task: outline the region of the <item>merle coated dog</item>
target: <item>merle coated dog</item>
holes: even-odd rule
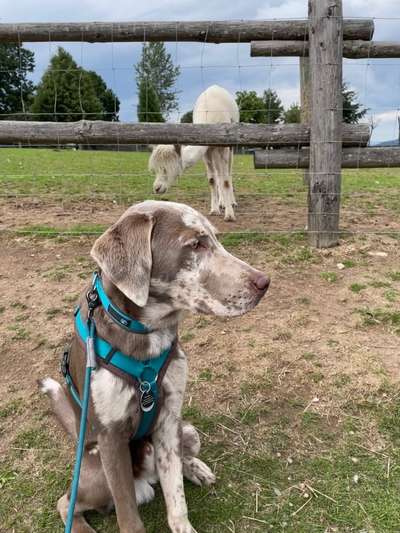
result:
[[[145,529],[138,512],[138,505],[151,500],[154,495],[153,484],[159,481],[165,498],[169,527],[173,533],[191,533],[195,531],[189,521],[183,483],[184,476],[198,485],[214,483],[215,477],[210,468],[199,459],[200,443],[199,435],[193,425],[182,423],[181,414],[187,376],[187,360],[178,340],[178,325],[186,311],[226,317],[240,316],[254,308],[267,291],[270,281],[265,275],[227,252],[215,237],[215,229],[205,217],[188,206],[170,202],[146,201],[129,208],[114,225],[96,240],[90,253],[99,267],[105,292],[116,306],[145,325],[151,332],[145,335],[133,333],[118,326],[99,305],[94,312],[97,334],[123,353],[142,360],[155,357],[168,346],[172,346],[171,358],[161,384],[162,398],[157,418],[150,435],[139,441],[130,441],[130,436],[139,423],[140,411],[137,389],[129,382],[100,365],[93,375],[86,442],[73,525],[73,533],[94,532],[83,516],[86,510],[108,510],[115,507],[119,528],[122,533],[143,533]],[[79,410],[71,398],[68,388],[48,377],[40,381],[41,390],[50,397],[54,413],[68,433],[76,439],[79,423]],[[78,391],[82,394],[86,358],[84,345],[76,333],[70,351],[70,373]],[[69,502],[69,492],[58,500],[57,509],[65,523]],[[80,303],[82,313],[86,312],[85,290]]]

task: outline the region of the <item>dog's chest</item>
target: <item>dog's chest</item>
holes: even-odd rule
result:
[[[136,391],[134,386],[103,368],[99,368],[95,373],[92,382],[92,397],[95,410],[97,416],[103,426],[108,427],[115,424],[127,421],[131,417],[137,418],[139,415],[139,404],[136,397]]]
[[[104,368],[99,368],[94,374],[91,392],[96,415],[103,426],[108,427],[126,422],[132,418],[132,425],[136,427],[140,413],[139,397],[136,388],[125,380]],[[161,405],[159,411],[162,417],[165,410],[180,413],[187,379],[187,363],[185,353],[178,347],[175,355],[172,357],[161,384],[163,392],[160,396]]]

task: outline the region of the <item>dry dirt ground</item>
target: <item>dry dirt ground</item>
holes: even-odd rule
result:
[[[219,416],[219,431],[234,441],[258,439],[273,453],[283,454],[289,462],[318,446],[321,427],[332,437],[351,415],[346,407],[378,393],[380,401],[398,384],[400,366],[399,349],[400,253],[398,236],[366,234],[346,237],[336,249],[311,250],[303,236],[282,236],[278,231],[304,225],[304,210],[293,205],[261,200],[255,203],[245,198],[238,212],[238,222],[230,225],[213,219],[222,231],[240,231],[272,227],[279,233],[264,239],[227,238],[226,245],[235,254],[268,273],[272,279],[270,290],[257,308],[242,318],[226,320],[203,316],[190,316],[183,323],[181,337],[190,361],[190,382],[186,398],[188,414],[194,405],[197,413]],[[78,295],[89,279],[94,267],[88,253],[96,236],[64,236],[53,238],[3,232],[0,238],[0,457],[7,457],[14,449],[24,448],[17,436],[32,424],[32,416],[44,421],[59,442],[65,456],[72,458],[65,438],[46,413],[47,405],[37,392],[36,380],[47,375],[60,379],[58,372],[60,351],[71,335],[73,306]],[[124,207],[102,203],[44,204],[33,199],[25,201],[8,200],[2,203],[1,224],[3,229],[13,229],[36,224],[68,228],[73,224],[111,224],[120,214]],[[365,429],[363,446],[379,454],[386,443],[372,422]],[[368,218],[368,228],[399,230],[400,224],[388,213]],[[320,418],[321,425],[305,439],[302,430],[305,413]],[[362,215],[345,214],[345,226],[362,230],[366,222]],[[248,528],[238,521],[232,531],[268,531],[255,517]],[[256,418],[247,433],[228,423],[229,419],[243,421],[247,416]],[[273,431],[287,418],[286,449]],[[3,531],[29,531],[29,527],[10,527],[11,521]],[[20,458],[34,469],[34,452],[27,458]],[[229,519],[226,527],[198,531],[229,531]],[[204,440],[214,437],[203,427]],[[206,200],[196,206],[206,213]],[[308,531],[294,525],[287,531]],[[338,527],[335,531],[362,531]],[[385,531],[378,528],[364,531]]]

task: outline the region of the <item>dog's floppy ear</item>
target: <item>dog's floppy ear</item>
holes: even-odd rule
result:
[[[174,145],[175,151],[179,157],[180,155],[181,157],[181,145]]]
[[[142,307],[146,304],[148,299],[152,264],[151,237],[154,221],[151,215],[143,213],[132,213],[122,218],[112,226],[100,237],[95,241],[90,254],[106,275],[132,302]]]

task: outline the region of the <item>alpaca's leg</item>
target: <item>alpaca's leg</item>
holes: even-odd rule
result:
[[[218,184],[218,178],[215,166],[214,167],[213,154],[214,148],[209,148],[204,156],[204,162],[206,166],[207,172],[207,177],[209,185],[211,196],[211,202],[210,215],[219,215],[220,213],[219,203]]]
[[[229,172],[231,184],[231,203],[233,207],[237,207],[238,205],[235,197],[233,183],[233,163],[234,149],[233,147],[228,150],[230,150],[229,155]]]
[[[216,148],[215,151],[213,160],[217,170],[220,198],[220,204],[222,203],[225,209],[225,221],[233,221],[235,218],[233,207],[233,196],[232,179],[230,173],[230,164],[231,166],[230,156],[231,148]]]

